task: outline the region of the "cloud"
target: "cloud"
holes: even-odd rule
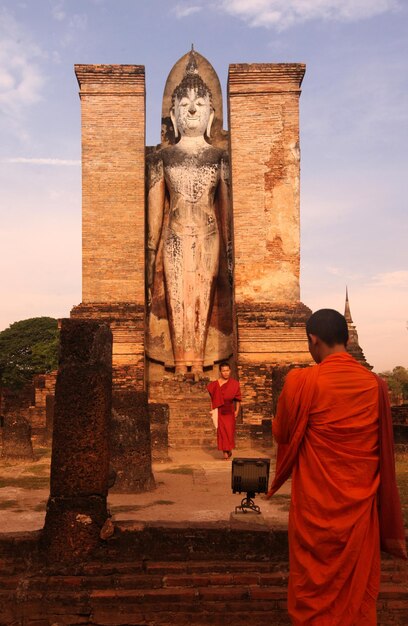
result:
[[[408,270],[398,270],[396,271],[380,273],[374,276],[371,283],[373,287],[383,287],[387,288],[404,287],[408,294]]]
[[[51,15],[57,22],[64,23],[63,26],[64,31],[59,40],[60,44],[63,48],[72,44],[76,39],[78,35],[77,31],[84,31],[87,29],[88,19],[86,13],[71,13],[69,8],[67,9],[65,5],[65,0],[50,0],[52,4],[51,9]],[[94,0],[93,4],[97,5],[101,3],[95,0]]]
[[[81,160],[73,160],[53,158],[44,158],[16,157],[14,158],[7,158],[2,161],[6,163],[21,164],[48,165],[55,166],[77,166],[81,165]]]
[[[177,4],[173,9],[174,14],[175,14],[178,19],[184,18],[201,11],[203,7],[198,5]]]
[[[231,15],[238,17],[248,22],[250,26],[259,27],[275,28],[279,30],[283,30],[295,24],[317,19],[327,21],[331,20],[344,21],[356,21],[372,17],[396,9],[400,6],[400,0],[222,0],[220,8]]]
[[[5,130],[11,130],[24,138],[23,123],[24,113],[28,108],[42,99],[42,90],[45,83],[45,78],[38,63],[45,56],[41,48],[34,43],[30,37],[4,8],[0,13],[0,99],[1,127]]]
[[[66,13],[64,9],[64,0],[55,0],[52,2],[51,13],[53,18],[58,21],[63,21],[66,17]]]

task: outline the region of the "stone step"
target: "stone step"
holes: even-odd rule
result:
[[[0,581],[0,625],[16,623],[13,608],[19,600],[19,615],[26,626],[49,623],[88,624],[96,626],[162,626],[170,624],[174,626],[198,626],[226,624],[226,616],[235,625],[242,626],[249,621],[256,626],[290,624],[286,611],[286,599],[287,567],[283,564],[246,562],[157,562],[116,563],[108,564],[89,563],[76,575],[27,574],[23,577],[2,575]],[[378,604],[379,626],[408,623],[408,586],[389,581],[382,583]],[[394,575],[390,564],[385,574]]]

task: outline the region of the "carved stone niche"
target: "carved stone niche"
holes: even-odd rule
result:
[[[172,105],[172,94],[185,75],[187,66],[193,54],[198,73],[211,92],[214,115],[210,136],[204,135],[208,145],[224,152],[229,177],[228,140],[228,132],[223,129],[223,117],[222,94],[219,79],[214,69],[208,61],[196,51],[192,51],[180,58],[171,70],[166,82],[163,98],[161,145],[147,148],[147,179],[149,179],[149,167],[159,158],[163,151],[178,143],[170,116]],[[163,255],[163,239],[157,249],[151,303],[148,313],[146,340],[146,371],[149,384],[161,381],[166,372],[174,372],[175,361],[170,329],[168,304],[166,300],[166,288]],[[214,364],[231,356],[233,352],[232,297],[232,277],[228,275],[227,253],[225,245],[220,244],[219,270],[214,290],[204,357],[204,372],[211,374]],[[169,218],[169,194],[166,189],[163,228]],[[232,226],[231,203],[229,203],[227,220],[232,237]],[[218,223],[220,212],[218,208],[220,199],[218,190],[215,197],[215,207]],[[147,197],[146,206],[147,214],[145,223],[149,224],[149,201]],[[194,364],[187,359],[188,370]],[[231,240],[230,255],[233,248]],[[157,401],[149,394],[152,401]],[[220,232],[222,224],[218,224]]]

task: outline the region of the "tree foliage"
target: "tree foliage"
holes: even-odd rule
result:
[[[391,401],[396,404],[400,404],[402,402],[408,402],[408,369],[401,366],[395,366],[392,371],[386,371],[379,374],[387,382],[391,395]]]
[[[3,386],[16,389],[31,381],[32,377],[36,374],[49,372],[56,369],[58,365],[59,332],[57,320],[49,317],[38,317],[16,322],[0,333],[0,381]]]

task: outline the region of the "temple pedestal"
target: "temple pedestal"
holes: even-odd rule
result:
[[[109,324],[113,338],[112,370],[113,388],[120,390],[143,391],[144,387],[144,307],[140,305],[124,303],[110,304],[86,304],[82,303],[71,310],[71,318],[101,320]]]
[[[278,378],[277,371],[284,368],[286,373],[290,366],[311,364],[311,359],[308,349],[305,331],[305,324],[312,311],[300,302],[292,305],[250,304],[237,306],[238,371],[243,397],[243,423],[261,424],[263,419],[271,419],[280,389],[275,388],[273,380]]]
[[[210,397],[206,388],[209,379],[204,379],[196,382],[188,379],[177,380],[170,376],[149,384],[149,398],[155,403],[167,404],[169,413],[168,436],[169,447],[183,448],[198,447],[216,447],[216,432],[210,414]]]

